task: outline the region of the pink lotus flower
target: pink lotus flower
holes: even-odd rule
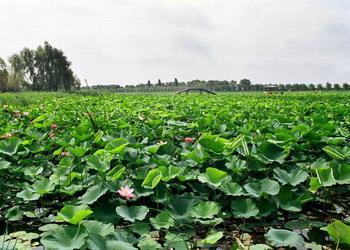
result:
[[[194,143],[194,139],[190,137],[187,137],[183,140],[187,143]]]
[[[25,116],[29,116],[29,112],[23,112],[22,114]]]
[[[57,129],[58,127],[58,125],[54,123],[52,124],[51,125],[51,129]]]
[[[131,199],[135,197],[134,193],[133,195],[134,189],[132,188],[127,187],[129,186],[124,186],[126,187],[122,187],[116,192],[118,192],[120,196],[125,197],[127,200]]]

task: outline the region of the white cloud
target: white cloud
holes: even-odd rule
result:
[[[46,41],[63,50],[73,63],[73,68],[81,79],[88,79],[90,83],[102,84],[113,83],[137,83],[149,80],[156,81],[159,77],[163,81],[170,81],[176,77],[180,80],[205,79],[237,79],[247,77],[256,82],[344,82],[350,80],[350,12],[350,4],[348,0],[169,0],[101,0],[97,1],[69,0],[0,0],[2,12],[0,16],[0,57],[7,57],[25,47],[33,48]]]

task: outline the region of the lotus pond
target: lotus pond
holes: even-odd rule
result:
[[[189,95],[132,95],[104,94],[96,95],[37,93],[0,94],[0,249],[31,249],[35,247],[50,249],[247,249],[255,250],[278,249],[350,249],[350,93],[305,93],[265,96],[261,94]]]

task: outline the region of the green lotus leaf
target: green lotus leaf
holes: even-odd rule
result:
[[[109,240],[102,236],[98,234],[94,233],[89,233],[88,237],[86,240],[86,246],[87,246],[89,250],[137,250],[132,245],[126,242],[113,240]]]
[[[134,189],[135,189],[135,193],[136,197],[143,197],[152,196],[150,195],[154,194],[154,190],[150,190],[152,189],[142,187],[142,182],[138,181],[135,181],[134,184],[135,184]]]
[[[52,192],[55,188],[55,183],[51,180],[44,178],[43,179],[35,181],[32,186],[32,191],[41,195],[43,195]]]
[[[296,233],[292,231],[281,229],[275,229],[271,228],[265,236],[267,240],[272,246],[277,247],[294,247],[298,248],[304,246],[304,241],[302,237]]]
[[[60,226],[47,233],[41,240],[42,245],[49,249],[71,250],[74,249],[81,249],[85,242],[85,240],[88,235],[88,234],[85,228],[80,226],[66,226],[64,227]]]
[[[40,194],[36,193],[33,192],[27,189],[25,189],[20,192],[16,194],[16,197],[21,198],[26,201],[31,201],[38,200],[40,198]]]
[[[12,138],[8,140],[4,140],[0,141],[0,153],[2,153],[11,156],[17,153],[18,148],[22,141],[16,138]]]
[[[43,172],[44,168],[43,167],[39,167],[31,166],[33,167],[29,167],[24,170],[24,174],[31,177],[34,177],[39,175]]]
[[[342,185],[343,184],[350,184],[350,165],[348,164],[334,164],[336,165],[332,166],[334,179],[335,179],[337,183]],[[0,164],[1,166],[1,162]]]
[[[249,246],[249,250],[271,250],[273,249],[269,246],[265,244],[258,244],[254,245],[251,245]]]
[[[123,175],[126,169],[126,168],[120,165],[118,166],[117,166],[110,170],[107,174],[106,179],[114,182],[120,179]]]
[[[266,142],[259,146],[259,151],[262,156],[269,161],[272,161],[283,162],[286,157],[288,157],[289,153],[289,152],[282,148],[272,143]]]
[[[156,154],[161,147],[166,144],[166,142],[164,143],[158,143],[154,145],[148,146],[144,148],[145,151],[152,154]]]
[[[226,139],[222,138],[217,135],[204,134],[198,139],[197,143],[201,145],[202,146],[204,150],[211,152],[217,153],[221,153],[224,151],[226,144],[226,143],[230,142]]]
[[[171,165],[167,167],[163,166],[159,167],[160,172],[161,170],[162,176],[162,181],[167,182],[177,177],[180,173],[180,168]]]
[[[243,189],[239,184],[232,182],[226,182],[220,186],[220,190],[222,190],[226,195],[233,196],[240,196],[244,195]]]
[[[232,154],[234,151],[235,150],[244,144],[245,140],[245,136],[244,135],[240,135],[226,143],[225,147],[226,151],[225,153],[228,154]]]
[[[272,198],[271,200],[267,199],[261,198],[256,201],[256,204],[259,211],[258,217],[263,217],[268,216],[276,212],[278,208],[277,204],[276,203]]]
[[[69,186],[65,186],[62,188],[60,190],[61,193],[64,193],[71,196],[75,194],[77,192],[82,190],[84,186],[80,185],[73,184]]]
[[[194,150],[190,152],[185,154],[185,157],[190,159],[198,163],[204,163],[206,159],[206,153],[201,149],[197,149],[198,148],[194,149]]]
[[[342,243],[350,246],[350,226],[347,225],[338,220],[335,220],[335,221],[327,226],[326,229],[328,233],[332,238],[334,240],[338,243]]]
[[[210,168],[207,168],[205,173],[203,173],[198,176],[198,180],[203,183],[207,183],[215,187],[219,187],[227,177],[227,173],[224,171],[220,170],[216,168],[208,167]]]
[[[7,169],[11,166],[11,163],[7,161],[1,160],[0,163],[0,170]]]
[[[327,146],[322,149],[331,157],[338,160],[344,160],[346,157],[346,155],[345,155],[341,152],[335,148],[331,146]]]
[[[88,188],[85,193],[85,194],[78,198],[79,202],[79,204],[85,204],[89,205],[94,203],[95,202],[103,195],[108,191],[108,189],[105,185],[101,184],[97,184]]]
[[[105,237],[102,236],[98,234],[94,233],[89,233],[88,237],[86,240],[86,246],[91,250],[107,250],[107,241],[106,241]]]
[[[104,237],[108,235],[110,235],[114,233],[114,226],[111,224],[106,224],[99,221],[91,220],[84,220],[86,221],[82,221],[82,223],[86,229],[89,234],[93,233],[94,234],[98,234]]]
[[[128,144],[129,146],[129,141],[123,138],[118,138],[111,141],[106,144],[105,149],[109,151],[109,152],[113,154],[117,154],[121,153],[125,149]]]
[[[191,215],[196,218],[201,218],[208,219],[212,218],[219,213],[220,209],[219,205],[215,202],[207,201],[209,202],[202,202],[200,203],[194,207],[193,208],[191,212]]]
[[[45,147],[41,145],[38,143],[31,143],[33,144],[26,145],[24,146],[26,150],[27,149],[29,152],[33,153],[37,153],[45,151]],[[22,144],[24,144],[23,141]]]
[[[7,211],[5,215],[5,218],[10,221],[16,221],[21,220],[23,216],[23,212],[20,208],[19,206],[14,206],[7,210]]]
[[[93,211],[89,209],[90,208],[86,205],[75,206],[71,205],[65,205],[58,213],[57,217],[56,217],[58,221],[65,221],[69,223],[74,225],[77,224],[83,220],[88,216],[93,213]]]
[[[234,217],[241,218],[248,218],[257,216],[259,214],[259,210],[253,200],[249,198],[244,198],[246,199],[240,199],[232,201],[231,206]]]
[[[162,177],[162,172],[158,169],[152,169],[154,170],[150,170],[147,175],[142,184],[142,187],[149,188],[149,189],[153,189],[157,186],[160,181]]]
[[[268,179],[264,179],[260,180],[255,180],[250,182],[245,185],[244,186],[244,187],[248,194],[249,194],[254,197],[259,197],[263,195],[264,194],[275,195],[279,193],[280,187],[278,183],[278,182]]]
[[[199,242],[202,244],[208,244],[212,245],[216,243],[224,236],[223,232],[214,232],[216,233],[212,233],[208,235],[206,235],[208,236]]]
[[[169,199],[170,195],[169,190],[168,192],[169,187],[168,185],[164,183],[159,183],[153,190],[154,194],[151,198],[152,201],[160,203],[166,202]]]
[[[45,232],[51,231],[58,227],[60,227],[60,225],[56,224],[46,224],[38,228],[40,231]]]
[[[186,197],[172,197],[169,201],[168,205],[169,209],[170,207],[169,212],[171,215],[177,222],[182,223],[188,223],[192,221],[190,214],[194,205],[194,199]]]
[[[169,240],[164,243],[164,247],[166,247],[168,249],[185,250],[191,249],[190,248],[190,243],[183,240],[184,239],[177,240],[179,239],[175,239],[173,240]]]
[[[89,156],[86,162],[89,167],[89,168],[97,170],[99,172],[106,172],[110,167],[111,157],[105,154],[101,156],[93,155]]]
[[[161,213],[156,216],[157,217],[151,218],[150,217],[150,221],[152,225],[155,229],[159,229],[163,228],[168,229],[173,226],[175,225],[175,220],[171,217],[170,213],[166,212],[161,212]]]
[[[321,167],[323,168],[317,168],[316,171],[317,177],[319,182],[321,186],[326,187],[336,185],[336,181],[333,175],[333,169],[331,168],[325,168]]]
[[[75,148],[69,147],[67,150],[73,155],[79,158],[83,157],[86,153],[89,150],[83,147],[77,147]]]
[[[311,177],[309,183],[309,191],[313,193],[315,193],[318,189],[322,187],[317,177]]]
[[[279,193],[276,197],[280,207],[285,210],[294,212],[298,212],[302,210],[302,205],[307,202],[313,199],[312,195],[308,192],[306,191],[299,193],[301,192],[296,192],[289,186],[282,186]]]
[[[116,214],[115,209],[115,203],[111,202],[103,202],[96,204],[93,209],[93,213],[92,217],[100,222],[106,223],[108,224],[110,223],[114,225],[118,224],[119,220],[120,222],[120,217]]]
[[[165,241],[164,246],[165,247],[167,247],[167,249],[171,249],[172,248],[178,250],[187,250],[191,248],[190,246],[190,242],[186,241],[189,239],[190,235],[190,233],[183,232],[179,231],[175,231],[175,233],[172,233],[168,231],[165,236],[166,243]]]
[[[139,220],[140,221],[144,220],[149,211],[149,210],[147,207],[143,206],[117,206],[116,209],[117,214],[123,218],[123,219],[131,222],[135,222],[135,220]]]
[[[109,240],[111,241],[107,241],[107,250],[136,250],[138,249],[134,247],[129,243],[121,241]]]
[[[299,184],[304,182],[308,177],[308,173],[300,169],[294,168],[291,171],[287,172],[287,171],[280,168],[277,168],[273,170],[273,177],[277,180],[283,185],[289,184],[293,186],[297,186]]]
[[[137,221],[135,221],[133,226],[132,229],[133,232],[140,235],[147,234],[149,234],[150,231],[150,227],[148,223]]]
[[[162,246],[153,238],[149,235],[143,235],[140,239],[138,245],[137,245],[139,249],[144,250],[149,250],[162,249]]]
[[[288,221],[288,222],[284,224],[284,227],[291,230],[299,229],[300,230],[307,228],[315,227],[320,228],[326,225],[327,223],[319,221],[303,220],[294,220],[292,221]]]

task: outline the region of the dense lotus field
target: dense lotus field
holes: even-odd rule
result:
[[[197,95],[129,95],[107,94],[96,95],[36,93],[0,94],[0,249],[31,249],[35,247],[50,249],[180,249],[249,249],[254,250],[277,249],[350,249],[350,94],[340,93],[302,93],[266,96],[262,94],[220,94],[215,96]]]

